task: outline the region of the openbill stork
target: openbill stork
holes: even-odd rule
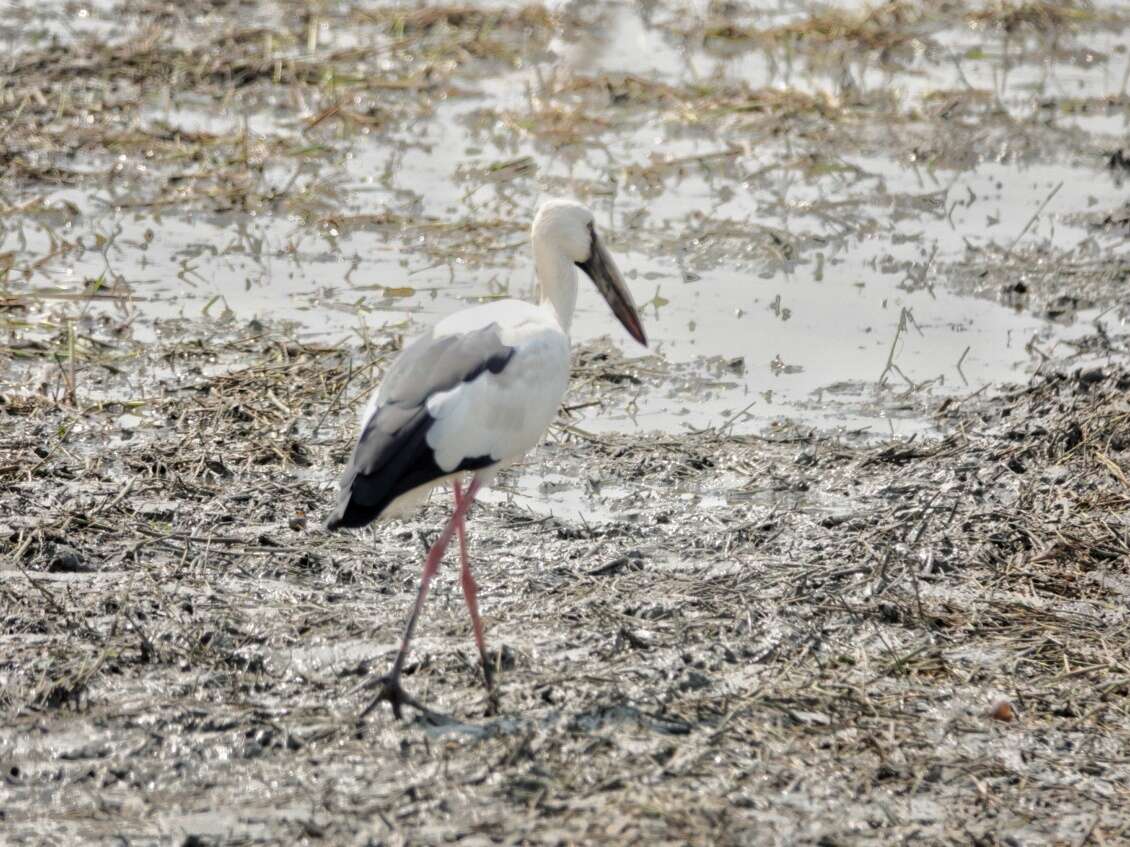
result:
[[[478,609],[477,587],[470,569],[464,519],[479,491],[502,468],[522,457],[539,442],[557,413],[567,387],[570,369],[570,329],[576,304],[578,267],[592,280],[628,333],[646,347],[646,338],[632,295],[595,227],[593,212],[577,202],[555,198],[542,204],[530,228],[539,303],[503,299],[458,311],[406,346],[389,368],[363,414],[360,434],[343,475],[336,507],[327,522],[327,529],[361,527],[377,519],[395,516],[418,504],[432,487],[450,481],[454,496],[454,511],[427,555],[415,603],[407,622],[401,646],[389,673],[381,679],[381,691],[361,716],[386,699],[399,719],[404,704],[428,711],[402,689],[400,679],[416,624],[432,581],[453,534],[458,533],[462,566],[461,582],[483,668],[484,682],[493,705],[493,677]]]

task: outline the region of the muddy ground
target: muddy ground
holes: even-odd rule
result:
[[[406,7],[218,0],[194,10],[163,2],[10,4],[0,35],[0,327],[0,843],[264,844],[269,843],[1114,844],[1130,840],[1130,617],[1130,337],[1127,333],[1127,20],[1115,5],[1012,2],[827,7],[657,3]],[[545,443],[483,498],[469,529],[489,642],[500,671],[500,710],[489,715],[454,568],[443,571],[422,620],[405,685],[441,717],[360,715],[396,649],[427,541],[450,512],[441,495],[408,520],[335,536],[321,530],[368,391],[409,334],[441,312],[490,297],[529,293],[524,228],[544,193],[570,193],[592,203],[637,292],[657,348],[643,355],[603,336],[613,325],[582,302],[572,390]]]
[[[6,394],[2,505],[4,662],[4,830],[10,843],[513,842],[825,843],[1116,843],[1127,837],[1130,533],[1126,527],[1130,373],[1118,367],[1050,372],[998,399],[937,409],[947,437],[870,445],[798,428],[761,438],[714,431],[682,436],[576,438],[559,429],[530,464],[586,484],[586,513],[545,515],[500,498],[478,508],[470,530],[490,639],[501,667],[501,713],[488,718],[466,617],[450,567],[433,593],[407,676],[409,689],[451,719],[397,723],[385,709],[360,722],[370,683],[390,660],[415,586],[424,540],[448,514],[440,497],[410,521],[355,535],[328,535],[315,526],[331,500],[332,472],[347,456],[350,415],[332,414],[311,438],[348,376],[340,353],[265,340],[258,332],[169,347],[154,367],[174,366],[179,376],[145,398],[160,423],[126,430],[120,406],[75,409],[32,394]],[[238,350],[244,365],[209,377],[207,349]],[[592,372],[621,379],[632,367],[599,357]],[[1127,336],[1110,339],[1112,360],[1125,361]]]

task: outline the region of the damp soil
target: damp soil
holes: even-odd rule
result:
[[[0,28],[0,590],[0,841],[7,843],[253,844],[257,843],[1100,844],[1130,840],[1128,594],[1130,590],[1130,336],[1126,331],[1130,236],[1126,14],[1117,4],[1018,2],[817,6],[741,3],[383,5],[216,0],[205,5],[97,2],[8,3]],[[407,336],[466,303],[533,292],[524,232],[540,198],[564,192],[588,201],[638,296],[653,349],[631,349],[588,291],[581,298],[571,390],[544,443],[483,494],[469,531],[500,695],[489,710],[453,563],[442,570],[421,622],[404,686],[435,713],[360,717],[395,651],[426,546],[451,511],[441,491],[409,519],[336,535],[321,530],[366,397]]]
[[[549,440],[474,510],[470,537],[501,699],[490,715],[453,564],[440,573],[406,672],[406,688],[442,716],[394,718],[385,707],[359,719],[395,650],[426,542],[449,514],[439,494],[411,519],[357,533],[329,534],[318,528],[351,437],[350,358],[337,350],[284,342],[258,327],[136,352],[135,368],[161,374],[136,401],[74,407],[32,392],[4,394],[0,503],[2,635],[1,813],[8,843],[404,843],[463,842],[848,843],[916,838],[926,843],[1074,843],[1099,832],[1108,844],[1126,837],[1130,676],[1125,635],[1130,587],[1128,336],[1102,338],[1106,367],[1050,367],[1025,387],[938,405],[932,413],[944,435],[872,443],[798,426],[752,437],[722,427],[678,436],[582,435],[563,413]],[[588,349],[579,357],[594,380],[634,378],[633,365]],[[216,356],[240,360],[216,373]],[[566,404],[591,402],[582,388]]]

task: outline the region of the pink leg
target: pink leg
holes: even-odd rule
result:
[[[466,510],[460,509],[464,501],[461,485],[457,479],[453,483],[456,512],[461,512],[457,527],[461,558],[461,583],[466,603],[470,612],[475,640],[481,657],[485,684],[489,693],[493,688],[493,674],[486,648],[483,627],[479,612],[477,598],[478,588],[471,571],[468,553],[464,517]]]
[[[461,526],[464,514],[471,504],[479,488],[478,480],[473,480],[468,488],[466,496],[456,507],[455,511],[430,549],[425,564],[416,600],[406,626],[401,646],[390,672],[383,680],[382,690],[360,715],[363,719],[383,700],[389,700],[396,718],[401,718],[401,705],[406,703],[426,712],[420,704],[407,696],[400,685],[400,677],[419,616],[427,596],[431,581],[436,573],[457,526]]]

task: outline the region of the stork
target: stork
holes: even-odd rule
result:
[[[580,268],[591,279],[627,332],[644,347],[647,341],[633,298],[613,259],[597,233],[592,212],[577,202],[556,198],[541,205],[530,229],[539,300],[537,304],[509,298],[461,310],[447,317],[407,346],[390,366],[362,416],[361,432],[341,480],[336,506],[326,525],[328,529],[362,527],[377,519],[398,516],[422,501],[431,488],[450,481],[454,497],[453,513],[427,554],[416,599],[392,668],[380,681],[382,689],[362,714],[362,718],[386,699],[398,719],[405,703],[425,713],[429,711],[403,690],[400,679],[415,628],[432,580],[453,535],[458,534],[461,559],[461,583],[483,669],[484,684],[493,705],[493,677],[478,609],[478,590],[470,569],[464,520],[479,491],[502,468],[519,459],[539,442],[556,414],[567,387],[570,368],[570,330],[578,292],[576,268]]]

